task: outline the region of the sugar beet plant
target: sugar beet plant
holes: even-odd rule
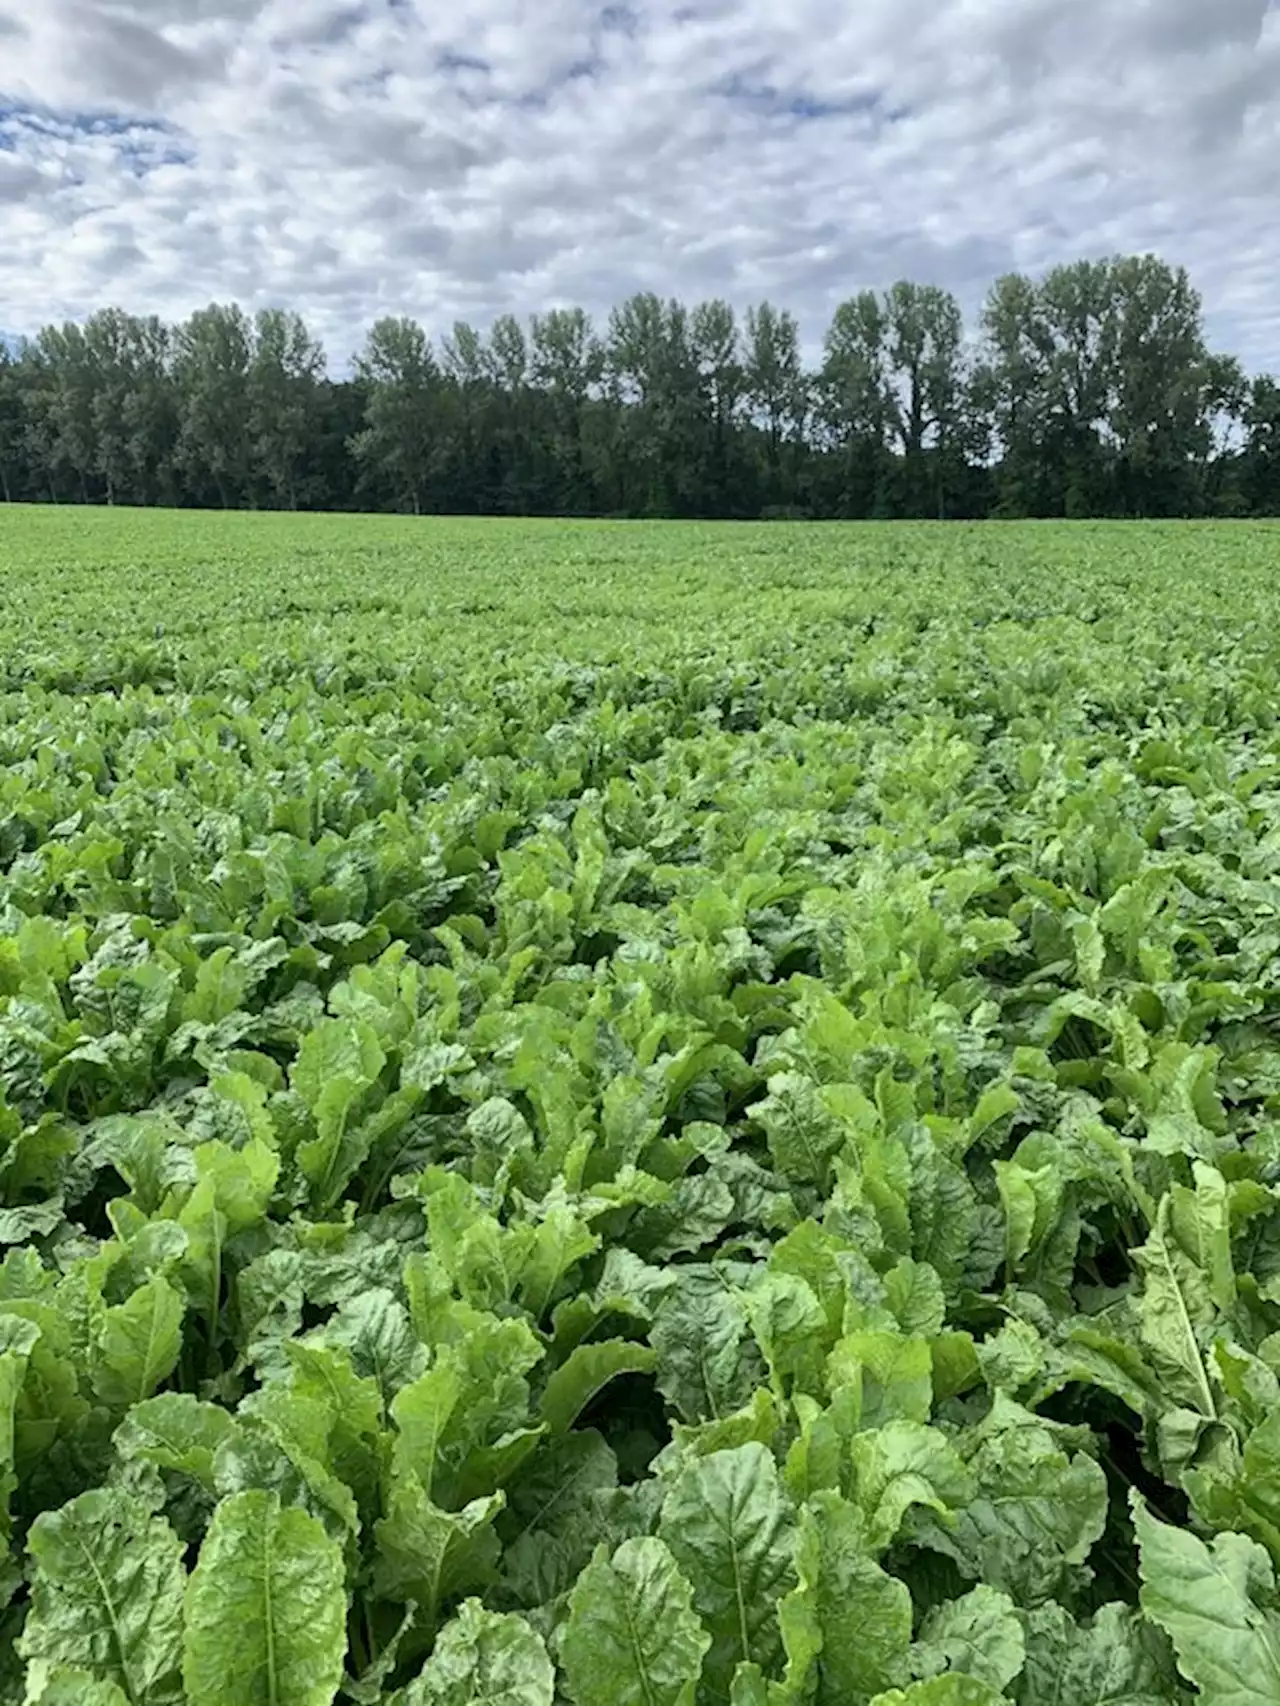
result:
[[[12,512],[0,525],[6,621],[0,674],[0,1700],[53,1706],[840,1706],[1136,1706],[1280,1703],[1280,826],[1276,534],[1257,530],[776,531],[425,524]]]

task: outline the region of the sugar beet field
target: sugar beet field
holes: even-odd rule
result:
[[[1265,525],[780,527],[387,520],[7,509],[0,523],[0,1700],[18,1706],[806,1706],[1268,1706],[1280,1697],[1280,530]]]

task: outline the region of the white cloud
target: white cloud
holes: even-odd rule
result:
[[[971,312],[997,272],[1118,250],[1156,249],[1188,267],[1205,296],[1214,338],[1256,366],[1280,367],[1280,222],[1273,191],[1280,146],[1280,11],[1261,0],[898,0],[639,0],[610,5],[572,0],[173,0],[0,0],[0,327],[28,332],[53,315],[81,316],[107,301],[176,318],[211,298],[301,306],[341,362],[379,312],[412,312],[440,332],[453,320],[576,300],[598,313],[636,289],[748,302],[766,294],[798,311],[812,344],[843,295],[905,275],[950,285]]]

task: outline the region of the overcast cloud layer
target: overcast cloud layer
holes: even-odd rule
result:
[[[577,301],[598,313],[637,289],[747,303],[767,296],[798,311],[811,345],[843,296],[905,276],[952,287],[971,313],[994,275],[1089,255],[1152,249],[1188,267],[1206,299],[1212,338],[1256,368],[1280,368],[1280,7],[1265,0],[648,0],[604,6],[568,0],[0,0],[0,326],[17,333],[112,302],[177,319],[210,299],[301,307],[341,365],[379,313],[413,313],[439,332],[453,321]]]

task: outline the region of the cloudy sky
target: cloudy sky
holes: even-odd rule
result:
[[[639,0],[604,6],[592,0],[0,0],[0,327],[16,333],[111,302],[176,318],[211,299],[300,306],[343,365],[377,314],[412,312],[433,327],[576,301],[598,312],[635,290],[780,302],[797,310],[811,345],[842,296],[904,276],[951,286],[971,311],[994,275],[1088,255],[1151,249],[1187,266],[1204,293],[1213,338],[1257,367],[1280,370],[1280,0]]]

